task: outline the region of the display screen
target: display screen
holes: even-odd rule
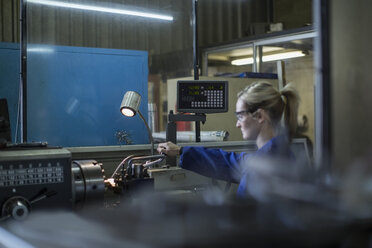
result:
[[[202,81],[196,80],[194,81],[177,81],[177,108],[178,112],[197,113],[213,113],[228,112],[228,81]]]

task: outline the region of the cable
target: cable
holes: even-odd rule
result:
[[[119,164],[110,178],[114,178],[114,176],[118,171],[127,161],[129,159],[137,155],[132,154],[134,155],[131,155],[123,159],[121,163]]]

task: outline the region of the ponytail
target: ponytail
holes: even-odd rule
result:
[[[282,99],[284,103],[284,119],[285,125],[288,129],[289,138],[291,139],[294,137],[297,127],[297,119],[299,103],[300,101],[299,96],[296,90],[291,84],[287,84],[280,92]]]

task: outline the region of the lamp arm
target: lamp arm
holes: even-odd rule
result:
[[[149,138],[151,145],[151,155],[154,155],[154,145],[152,133],[146,121],[140,111],[139,110],[137,111],[140,117],[143,121],[146,127],[148,132]]]

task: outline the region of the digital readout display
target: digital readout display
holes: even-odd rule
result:
[[[206,110],[206,112],[223,112],[227,107],[227,98],[226,94],[227,90],[227,82],[223,81],[219,82],[208,82],[204,81],[200,82],[196,81],[190,82],[178,82],[178,110]]]

